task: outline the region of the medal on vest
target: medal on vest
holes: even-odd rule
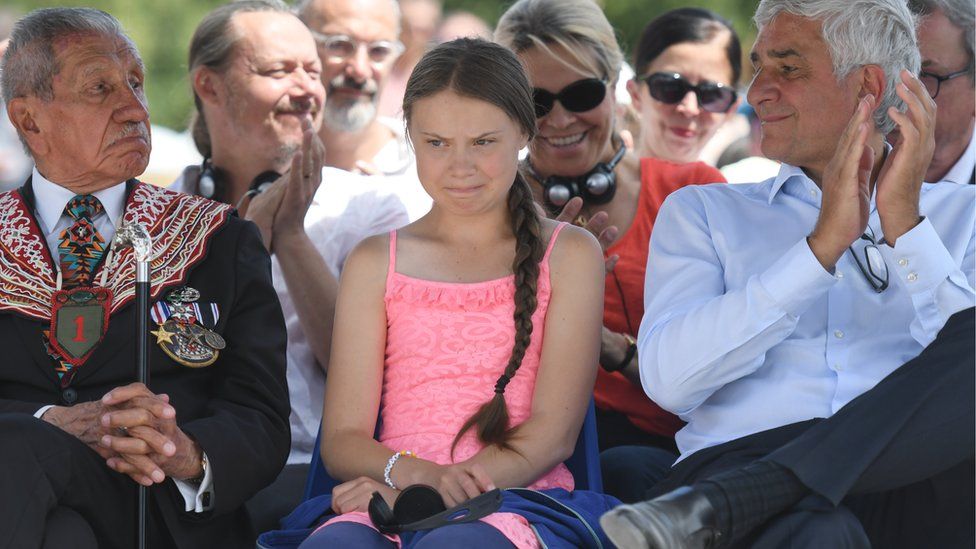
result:
[[[205,309],[196,303],[200,296],[199,291],[185,286],[173,290],[166,296],[165,300],[157,302],[153,307],[151,313],[153,320],[157,322],[159,330],[149,332],[157,337],[156,341],[166,355],[181,365],[193,368],[201,368],[213,364],[219,356],[219,351],[226,347],[226,342],[220,335],[200,323]],[[210,304],[214,326],[218,316],[216,305]]]
[[[76,367],[83,364],[102,340],[107,331],[113,294],[110,289],[99,287],[78,287],[68,290],[60,290],[54,293],[53,299],[49,341],[52,349],[58,353],[63,360]]]

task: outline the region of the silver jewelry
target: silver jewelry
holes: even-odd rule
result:
[[[392,480],[390,475],[394,465],[403,456],[411,456],[415,455],[412,451],[402,450],[392,455],[388,461],[384,470],[384,482],[391,488],[398,489]]]

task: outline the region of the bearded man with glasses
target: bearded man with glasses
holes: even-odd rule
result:
[[[965,184],[976,184],[976,139],[974,135],[974,122],[976,118],[976,78],[974,74],[974,28],[976,24],[976,8],[971,0],[910,0],[909,7],[919,17],[918,42],[922,58],[920,79],[938,107],[935,132],[935,152],[925,176],[927,182],[947,181]]]
[[[321,79],[326,91],[323,123],[318,134],[326,148],[325,165],[343,170],[374,176],[383,176],[390,181],[398,196],[406,207],[411,221],[428,212],[432,201],[417,180],[414,157],[404,135],[402,120],[377,115],[380,94],[398,57],[404,52],[404,46],[400,41],[400,9],[396,0],[304,0],[297,7],[298,15],[313,33],[323,69]]]
[[[974,369],[975,187],[964,185],[922,183],[935,145],[936,106],[922,82],[912,14],[901,0],[761,0],[755,18],[759,33],[750,56],[756,73],[747,95],[762,123],[762,152],[784,164],[776,177],[755,184],[696,186],[676,190],[662,205],[651,241],[638,355],[643,388],[659,404],[688,422],[675,438],[682,456],[648,501],[615,509],[600,520],[618,547],[971,547],[974,543]],[[901,138],[891,147],[883,137],[897,127]]]

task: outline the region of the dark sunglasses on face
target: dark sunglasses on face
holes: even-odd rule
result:
[[[567,111],[578,113],[589,111],[601,104],[605,97],[607,90],[606,81],[594,78],[587,78],[571,83],[555,94],[540,88],[533,88],[533,95],[537,119],[547,115],[552,109],[557,99]]]
[[[665,104],[675,104],[680,103],[690,90],[696,95],[699,107],[706,111],[716,113],[724,113],[736,102],[737,94],[733,88],[720,83],[704,82],[693,86],[685,77],[678,73],[659,72],[648,75],[642,79],[648,86],[651,97]]]

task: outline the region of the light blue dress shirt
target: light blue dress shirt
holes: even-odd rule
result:
[[[848,251],[829,274],[816,259],[805,240],[819,216],[822,191],[798,168],[784,164],[776,177],[756,184],[691,186],[676,191],[663,203],[652,234],[645,286],[645,311],[638,337],[641,382],[647,394],[662,407],[680,416],[688,424],[675,436],[682,459],[695,451],[772,428],[817,417],[828,417],[873,386],[932,342],[950,315],[974,305],[974,235],[976,189],[968,185],[924,184],[920,201],[923,222],[896,240],[896,246],[878,245],[889,272],[890,287],[878,294],[862,275]],[[869,224],[878,240],[884,238],[873,199]]]

